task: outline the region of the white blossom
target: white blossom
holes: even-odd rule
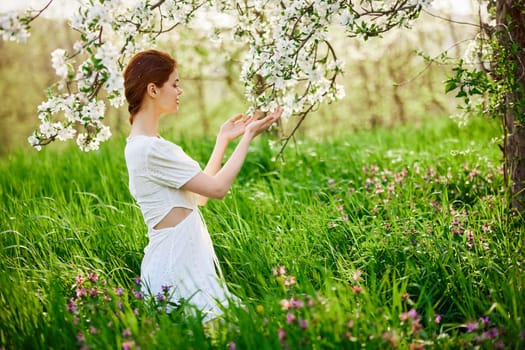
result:
[[[0,14],[0,34],[4,41],[13,41],[21,43],[25,43],[30,35],[27,23],[23,23],[24,16],[19,17],[17,13],[13,11]]]
[[[60,128],[58,128],[57,135],[57,139],[62,140],[60,141],[65,141],[69,139],[71,139],[75,136],[76,132],[72,125],[69,125],[65,127],[63,126]]]
[[[55,49],[51,54],[51,59],[52,67],[55,69],[56,75],[62,78],[66,78],[68,74],[68,68],[66,62],[66,51],[63,49]]]

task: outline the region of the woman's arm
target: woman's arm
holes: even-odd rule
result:
[[[221,169],[223,159],[227,148],[230,142],[243,134],[245,130],[246,125],[253,121],[254,117],[248,117],[242,121],[243,114],[237,114],[224,123],[219,130],[214,147],[207,164],[203,172],[208,175],[213,176]],[[209,198],[198,194],[198,205],[202,206],[206,204]]]
[[[254,117],[245,125],[244,132],[240,141],[232,154],[224,166],[214,174],[210,174],[216,169],[218,159],[222,160],[223,155],[226,148],[221,145],[216,145],[217,151],[212,152],[210,169],[206,166],[205,170],[194,177],[181,188],[196,193],[202,197],[222,199],[227,194],[245,159],[252,139],[270,127],[281,115],[281,109],[277,108],[274,112],[261,119]],[[207,169],[212,171],[207,174]],[[203,201],[204,200],[199,200],[199,204]]]
[[[209,160],[203,172],[205,174],[210,176],[214,176],[220,170],[224,156],[226,150],[229,143],[225,138],[221,138],[218,136],[213,150]],[[198,194],[197,204],[201,206],[205,206],[208,200],[208,197]]]

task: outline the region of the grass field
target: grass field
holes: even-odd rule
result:
[[[143,302],[135,282],[147,237],[142,218],[127,189],[127,174],[123,158],[124,137],[114,137],[96,153],[81,153],[72,145],[60,150],[53,145],[39,153],[25,149],[11,154],[0,161],[0,348],[9,349],[209,349],[291,349],[390,348],[413,349],[502,348],[517,349],[525,347],[525,230],[522,219],[507,215],[500,152],[491,140],[501,134],[497,123],[479,119],[462,130],[447,120],[436,120],[419,129],[405,128],[351,134],[329,141],[303,140],[286,148],[284,162],[272,160],[277,150],[264,138],[254,143],[251,153],[229,195],[222,201],[211,201],[203,210],[226,279],[232,291],[243,300],[243,307],[230,306],[221,321],[203,327],[199,314],[187,315],[188,306],[166,315],[163,300]],[[212,142],[199,140],[174,140],[203,165],[212,148]]]

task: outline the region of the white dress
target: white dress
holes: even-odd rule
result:
[[[170,286],[173,292],[171,301],[177,302],[181,297],[204,312],[208,320],[222,313],[218,305],[228,306],[228,300],[236,299],[229,292],[224,283],[210,237],[197,205],[197,196],[193,193],[179,189],[188,181],[201,171],[199,164],[188,156],[179,146],[161,138],[140,135],[128,138],[125,150],[125,157],[128,170],[130,191],[140,207],[148,230],[149,242],[144,251],[144,256],[141,266],[141,278],[146,295],[155,296],[159,293],[163,294],[163,286]],[[173,228],[153,229],[174,207],[192,209],[191,214]]]

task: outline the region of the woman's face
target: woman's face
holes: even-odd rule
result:
[[[183,92],[179,85],[178,71],[174,70],[171,74],[168,80],[164,83],[162,87],[157,88],[157,104],[160,110],[161,114],[170,114],[178,112],[179,97]]]

